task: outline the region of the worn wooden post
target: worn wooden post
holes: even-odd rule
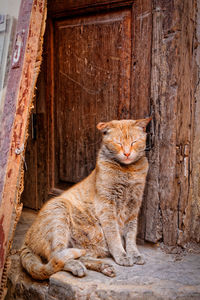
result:
[[[185,143],[181,159],[182,163],[182,172],[180,196],[179,228],[178,244],[183,245],[192,242],[200,243],[200,174],[200,97],[200,83],[199,79],[200,69],[200,59],[199,61],[200,53],[200,0],[198,0],[189,2],[187,7],[188,19],[185,23],[185,28],[190,34],[187,39],[187,49],[189,44],[193,44],[187,56],[187,68],[184,74],[183,83],[185,87],[185,81],[187,78],[187,86],[190,87],[185,93],[187,100],[191,104],[186,107],[183,102],[184,109],[188,108],[188,113],[191,117],[191,121],[189,124],[189,129],[185,132],[189,131],[189,142]],[[185,128],[185,119],[183,113],[182,120],[183,125]],[[193,31],[193,36],[191,33],[191,28]],[[191,6],[192,2],[194,6]]]
[[[45,16],[45,0],[22,0],[16,34],[16,40],[8,82],[1,126],[0,139],[0,151],[1,155],[0,160],[0,272],[1,294],[3,294],[4,283],[6,279],[6,271],[4,267],[11,243],[16,218],[19,217],[22,207],[19,203],[19,198],[23,188],[23,165],[24,151],[26,143],[28,122],[35,85],[41,62],[42,38],[44,32]]]
[[[156,242],[160,240],[169,245],[183,244],[192,238],[199,241],[200,228],[198,219],[199,213],[199,201],[195,190],[191,191],[192,188],[191,183],[195,181],[193,188],[197,189],[199,163],[195,166],[195,161],[198,162],[197,155],[198,151],[195,144],[199,135],[198,131],[197,118],[199,118],[199,112],[194,95],[196,87],[198,88],[198,81],[195,50],[198,43],[195,42],[196,27],[198,23],[196,12],[196,0],[173,0],[175,1],[153,0],[153,27],[151,85],[151,110],[154,116],[153,131],[155,139],[154,142],[154,148],[150,154],[150,171],[147,185],[145,238],[149,241]],[[189,226],[194,226],[193,232],[189,235]],[[192,195],[196,194],[196,200],[191,200]],[[191,220],[195,218],[196,224]],[[194,237],[194,232],[196,232],[197,237]]]

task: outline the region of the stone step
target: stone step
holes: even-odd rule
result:
[[[29,210],[24,210],[18,224],[13,242],[13,255],[11,255],[11,268],[9,272],[8,289],[6,300],[97,300],[152,300],[156,299],[163,300],[175,299],[182,300],[200,300],[200,259],[199,248],[196,249],[196,253],[177,252],[175,248],[174,254],[168,254],[156,245],[151,247],[149,243],[139,247],[140,252],[145,256],[146,265],[135,265],[132,267],[124,267],[117,265],[110,259],[105,260],[113,263],[115,267],[117,276],[114,278],[110,278],[102,274],[88,270],[88,274],[83,278],[77,278],[66,272],[59,272],[51,276],[49,280],[43,281],[35,281],[21,268],[18,251],[21,246],[26,232],[36,217],[36,214]]]
[[[51,276],[49,280],[41,282],[32,280],[30,276],[23,271],[20,265],[18,253],[12,256],[12,269],[9,275],[10,286],[7,300],[17,299],[22,300],[34,300],[38,299],[45,300],[112,300],[141,300],[146,299],[150,300],[157,299],[180,299],[178,300],[200,299],[200,255],[189,253],[183,256],[177,256],[177,254],[167,254],[157,247],[140,246],[140,251],[144,254],[146,261],[146,265],[135,265],[132,267],[124,267],[116,265],[111,258],[104,261],[113,263],[116,270],[117,276],[112,279],[102,274],[88,270],[88,275],[82,278],[77,278],[66,272],[59,272]]]

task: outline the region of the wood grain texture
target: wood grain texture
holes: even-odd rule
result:
[[[136,0],[132,8],[132,14],[133,18],[132,25],[132,59],[131,68],[132,72],[131,83],[131,118],[135,119],[142,118],[149,116],[150,112],[150,86],[151,82],[150,78],[151,74],[151,58],[152,36],[152,1]]]
[[[186,33],[186,38],[181,40],[181,56],[185,61],[185,68],[181,68],[180,84],[182,85],[182,90],[179,96],[180,98],[180,113],[178,116],[178,125],[179,123],[178,138],[179,151],[178,160],[178,183],[179,187],[178,191],[179,207],[178,224],[179,228],[178,243],[182,246],[191,241],[200,243],[200,220],[199,181],[199,143],[200,139],[199,136],[200,132],[199,123],[200,114],[199,105],[199,55],[200,51],[199,44],[200,39],[199,36],[200,4],[200,0],[188,2],[183,8],[184,13],[187,17],[182,24],[182,28]]]
[[[194,86],[193,79],[193,43],[195,31],[193,21],[195,18],[194,1],[164,1],[154,1],[153,25],[152,63],[151,86],[151,91],[152,101],[151,105],[154,116],[154,124],[155,144],[154,149],[150,155],[150,166],[149,179],[147,185],[147,205],[146,228],[145,239],[155,242],[159,240],[163,240],[165,244],[174,245],[178,242],[182,229],[184,232],[184,215],[187,208],[190,167],[189,159],[190,154],[191,132],[193,109],[193,90]]]
[[[55,51],[56,55],[55,60],[55,78],[58,78],[55,82],[55,141],[57,165],[59,176],[59,181],[74,182],[79,181],[88,175],[95,166],[96,155],[100,142],[100,136],[97,132],[96,128],[96,124],[101,121],[106,121],[114,119],[127,118],[129,113],[130,99],[130,71],[131,51],[130,10],[123,10],[116,13],[115,12],[102,15],[70,19],[56,23],[55,36]]]
[[[130,98],[131,96],[130,109],[130,118],[134,119],[145,118],[151,114],[150,107],[150,98],[151,76],[151,59],[152,37],[152,1],[136,0],[132,8],[132,50],[131,73],[131,91]],[[146,213],[147,192],[145,189],[141,211],[139,216],[138,237],[144,240],[145,235]]]

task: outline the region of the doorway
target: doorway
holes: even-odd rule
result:
[[[36,99],[29,129],[29,137],[26,152],[26,161],[27,169],[25,173],[25,186],[22,198],[24,206],[33,209],[39,209],[49,197],[56,195],[88,175],[95,167],[96,156],[101,140],[100,134],[96,129],[96,124],[101,121],[108,121],[114,119],[123,119],[144,117],[149,114],[149,101],[145,94],[149,94],[150,66],[149,52],[150,44],[143,52],[142,58],[139,48],[144,46],[139,38],[142,29],[137,27],[136,14],[138,10],[133,1],[98,1],[80,0],[59,4],[59,1],[48,1],[48,16],[45,37],[42,68],[38,81]],[[135,94],[136,86],[141,90],[141,98],[138,102],[138,92]],[[140,78],[146,74],[146,83],[139,84]],[[147,37],[151,33],[147,31]]]

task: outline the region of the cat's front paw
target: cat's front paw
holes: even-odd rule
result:
[[[145,264],[145,260],[143,255],[139,254],[141,255],[134,256],[133,258],[134,264],[141,265]]]
[[[122,253],[121,255],[118,255],[114,257],[116,263],[122,266],[133,266],[134,262],[134,261],[133,257],[129,256],[128,257],[126,253]]]

